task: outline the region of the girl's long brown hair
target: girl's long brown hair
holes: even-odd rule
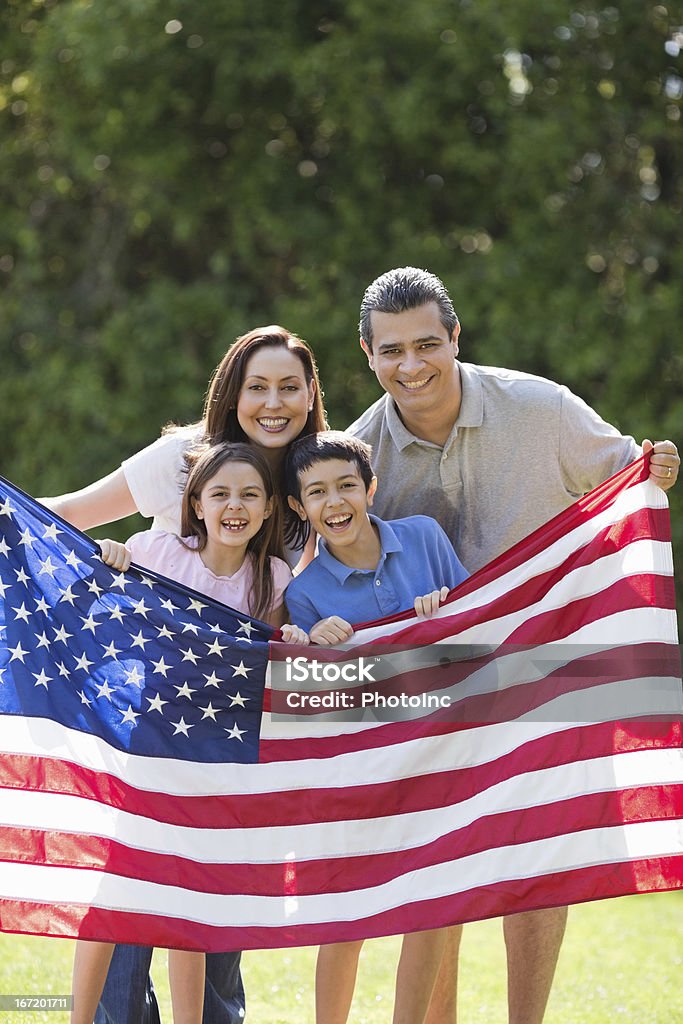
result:
[[[275,491],[273,476],[267,461],[254,445],[239,443],[221,443],[194,450],[194,461],[189,471],[182,500],[181,523],[181,537],[197,537],[197,551],[202,551],[207,545],[207,535],[205,523],[196,514],[192,499],[198,500],[205,485],[224,464],[230,462],[250,465],[257,471],[262,480],[268,500],[272,500],[273,511],[247,545],[247,557],[251,557],[253,564],[253,590],[248,600],[248,613],[256,618],[265,618],[272,610],[274,594],[273,579],[270,557],[284,558],[283,547],[281,502]]]

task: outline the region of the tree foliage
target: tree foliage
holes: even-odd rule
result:
[[[681,129],[683,14],[680,5],[620,0],[607,6],[557,0],[433,0],[430,4],[363,0],[245,0],[200,4],[182,0],[7,0],[0,11],[3,50],[0,71],[2,217],[0,221],[0,350],[3,362],[0,396],[4,473],[34,493],[61,491],[96,478],[153,437],[165,421],[197,418],[209,372],[234,337],[258,323],[281,322],[310,340],[319,356],[331,421],[341,427],[379,393],[357,346],[356,310],[365,284],[391,266],[409,263],[431,268],[447,282],[463,324],[462,357],[537,372],[567,383],[623,430],[639,436],[683,438],[681,321],[682,207]]]

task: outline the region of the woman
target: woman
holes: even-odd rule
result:
[[[168,428],[156,442],[124,461],[119,469],[83,489],[42,502],[78,528],[86,530],[137,513],[153,518],[152,528],[179,533],[181,501],[189,451],[203,444],[240,441],[257,444],[267,457],[279,486],[286,449],[297,436],[327,429],[317,368],[311,349],[303,340],[278,325],[253,330],[235,340],[210,379],[202,420],[191,425]],[[303,546],[300,521],[289,509],[283,493],[288,558],[295,561]]]
[[[181,504],[189,456],[193,449],[226,441],[241,441],[257,445],[268,460],[278,485],[282,488],[282,468],[287,448],[297,436],[327,429],[317,368],[312,352],[303,340],[278,325],[253,330],[235,340],[210,379],[202,420],[188,426],[167,428],[158,440],[125,461],[119,469],[84,489],[42,502],[78,528],[86,530],[138,512],[153,519],[152,528],[180,534]],[[159,1019],[148,973],[152,950],[138,946],[117,946],[96,1018],[98,1024],[150,1024]],[[237,1024],[244,1016],[244,997],[239,970],[239,952],[207,955],[203,1024]],[[294,565],[302,555],[301,521],[291,512],[282,493],[288,561]]]

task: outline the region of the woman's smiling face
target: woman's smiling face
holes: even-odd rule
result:
[[[267,448],[280,448],[288,445],[303,431],[314,396],[315,384],[307,382],[303,365],[297,356],[284,347],[262,346],[247,361],[237,404],[237,417],[242,430],[252,442]]]

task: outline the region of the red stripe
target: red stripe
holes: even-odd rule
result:
[[[200,828],[248,828],[306,824],[310,822],[370,818],[389,814],[411,812],[450,804],[471,797],[497,783],[518,774],[632,750],[681,748],[681,724],[638,721],[630,723],[602,723],[572,728],[527,742],[495,759],[479,765],[386,782],[331,789],[324,788],[260,794],[172,797],[135,788],[109,776],[53,759],[6,754],[0,761],[0,780],[5,788],[80,796],[154,820]]]
[[[523,909],[527,911],[640,893],[683,889],[683,856],[669,856],[596,866],[495,883],[438,899],[413,903],[395,910],[353,921],[268,927],[258,926],[217,928],[167,917],[91,909],[83,906],[57,903],[48,905],[25,901],[0,900],[0,925],[4,931],[56,937],[80,938],[181,948],[220,952],[231,950],[282,948],[396,934],[513,914]]]
[[[453,862],[455,872],[460,859],[492,849],[512,846],[591,829],[647,821],[674,819],[683,816],[683,785],[640,787],[609,793],[595,793],[531,807],[490,814],[423,845],[394,852],[276,863],[204,863],[178,856],[133,849],[115,841],[94,836],[23,829],[3,829],[0,860],[103,871],[110,875],[219,894],[243,894],[267,897],[306,896],[326,892],[349,892],[371,888],[432,865]]]

